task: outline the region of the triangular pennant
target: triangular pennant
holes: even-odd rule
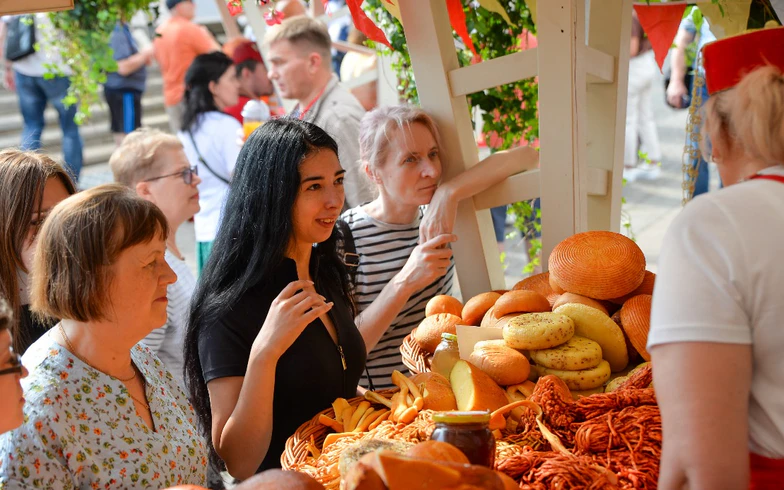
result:
[[[361,6],[364,0],[346,0],[346,3],[349,8],[355,27],[360,31],[367,36],[368,39],[381,43],[392,49],[392,48],[385,34],[366,14],[362,9]]]
[[[721,7],[711,2],[697,2],[697,6],[708,21],[711,32],[719,39],[738,34],[746,30],[750,13],[751,0],[734,0],[731,2],[722,2]]]
[[[474,46],[467,29],[465,13],[463,9],[462,0],[447,0],[447,5],[450,21],[452,27],[465,44],[474,54],[478,56],[478,54]]]
[[[649,40],[653,49],[658,66],[661,68],[676,35],[686,7],[686,3],[670,5],[663,4],[645,5],[634,5],[639,21]]]
[[[507,12],[499,2],[498,0],[478,0],[479,5],[491,12],[499,13],[509,26],[514,27],[514,25],[509,17]]]

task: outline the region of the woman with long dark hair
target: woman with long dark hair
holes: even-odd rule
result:
[[[241,150],[215,244],[216,252],[203,271],[193,299],[185,345],[185,379],[203,430],[213,450],[213,462],[218,455],[234,477],[243,479],[268,468],[279,467],[286,439],[302,424],[339,397],[354,397],[366,357],[365,343],[353,321],[354,309],[347,272],[337,253],[334,225],[344,204],[343,174],[334,140],[316,125],[292,119],[271,120],[250,136]]]
[[[211,250],[213,241],[218,228],[221,208],[226,197],[240,148],[237,142],[237,133],[241,126],[237,120],[221,111],[237,103],[239,86],[232,60],[220,51],[197,56],[186,72],[185,79],[186,85],[181,130],[177,133],[191,166],[196,166],[202,181],[199,187],[201,209],[194,217],[197,246],[197,267],[200,272]]]
[[[14,351],[21,356],[51,325],[33,317],[29,306],[28,279],[37,242],[38,232],[44,219],[55,205],[76,191],[74,184],[64,168],[47,156],[36,152],[7,149],[0,152],[0,296],[7,298],[13,319],[10,328]]]

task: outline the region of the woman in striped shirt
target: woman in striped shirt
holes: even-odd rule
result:
[[[496,153],[446,183],[440,183],[443,167],[440,157],[440,141],[437,127],[431,117],[421,109],[409,106],[395,106],[375,109],[364,116],[360,128],[360,155],[363,170],[377,188],[378,196],[375,200],[344,212],[342,218],[350,227],[359,259],[354,284],[358,315],[356,322],[365,340],[368,351],[367,368],[360,385],[373,389],[392,387],[390,376],[394,369],[405,371],[399,350],[404,338],[422,321],[427,301],[435,295],[451,293],[454,281],[454,263],[449,244],[458,238],[451,233],[459,201],[472,196],[516,173],[538,167],[538,152],[527,147]]]

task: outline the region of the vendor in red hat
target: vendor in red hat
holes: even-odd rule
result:
[[[648,345],[654,368],[654,384],[663,422],[663,445],[659,478],[659,489],[784,489],[784,266],[784,33],[784,28],[775,27],[738,35],[708,44],[703,49],[706,85],[711,96],[703,109],[702,142],[710,141],[711,160],[715,162],[726,188],[696,197],[675,219],[665,237],[658,263],[658,274],[654,291]]]
[[[256,43],[241,37],[238,41],[228,43],[224,48],[224,52],[231,57],[236,67],[237,78],[240,84],[238,104],[225,108],[224,112],[236,118],[239,122],[243,123],[241,112],[246,103],[252,99],[263,100],[270,108],[273,115],[280,115],[282,109],[278,109],[278,106],[272,83],[267,76],[267,71]]]

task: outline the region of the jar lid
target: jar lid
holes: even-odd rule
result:
[[[490,411],[448,411],[444,412],[435,412],[432,417],[433,421],[437,423],[460,424],[485,424],[489,423],[491,416]]]
[[[441,338],[444,340],[453,341],[457,341],[458,339],[457,334],[447,333],[446,332],[441,334]]]

